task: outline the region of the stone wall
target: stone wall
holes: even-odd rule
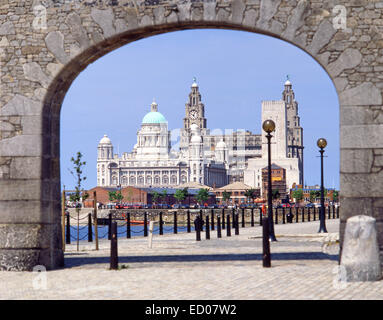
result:
[[[60,234],[60,172],[59,149],[60,109],[66,93],[72,82],[87,65],[109,52],[130,42],[153,35],[176,30],[199,28],[222,28],[248,31],[269,35],[292,43],[312,56],[328,73],[338,93],[340,108],[341,162],[341,236],[347,217],[365,213],[377,219],[381,253],[383,248],[383,110],[382,105],[383,71],[383,1],[371,0],[206,0],[182,0],[178,1],[148,0],[24,0],[0,0],[0,240],[0,268],[7,270],[31,270],[36,264],[42,264],[51,269],[64,265]]]

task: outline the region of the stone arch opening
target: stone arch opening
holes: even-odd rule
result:
[[[348,27],[333,18],[339,18],[338,12],[331,2],[251,0],[246,2],[242,0],[198,2],[149,1],[131,3],[119,0],[116,6],[77,3],[64,4],[48,1],[47,19],[49,27],[31,31],[23,25],[13,22],[18,17],[34,26],[35,19],[34,10],[21,12],[15,3],[8,0],[7,15],[0,27],[1,43],[8,43],[6,55],[0,62],[2,67],[6,66],[7,78],[2,84],[0,113],[3,121],[16,121],[10,130],[1,127],[0,152],[0,197],[1,222],[0,249],[1,270],[31,270],[35,265],[44,264],[49,270],[63,264],[63,253],[61,248],[60,205],[60,161],[59,157],[60,131],[60,110],[64,97],[72,82],[86,66],[111,51],[133,41],[161,33],[186,29],[213,28],[239,30],[267,35],[289,42],[307,53],[324,68],[333,82],[339,98],[340,109],[341,161],[341,236],[347,218],[362,213],[376,217],[378,221],[378,234],[383,234],[383,222],[380,218],[383,207],[383,170],[381,138],[383,134],[382,95],[383,82],[379,77],[383,63],[380,58],[382,45],[379,29],[363,11],[368,9],[378,17],[382,16],[382,10],[373,2],[362,0],[358,2],[340,1],[350,19]],[[24,36],[27,41],[16,41],[16,35]],[[383,240],[380,240],[381,252],[383,248]]]

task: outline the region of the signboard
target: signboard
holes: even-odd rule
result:
[[[282,177],[272,177],[272,181],[282,181]]]

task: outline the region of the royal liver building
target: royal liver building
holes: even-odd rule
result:
[[[98,147],[97,176],[98,186],[174,187],[189,183],[193,183],[217,187],[223,186],[231,182],[247,180],[248,185],[258,188],[258,182],[255,177],[245,179],[245,172],[252,172],[249,163],[255,164],[257,159],[263,163],[262,138],[261,134],[254,134],[248,130],[240,131],[215,129],[211,132],[208,128],[205,116],[205,107],[202,101],[198,85],[194,79],[185,108],[185,116],[181,130],[179,150],[172,149],[168,124],[164,116],[159,112],[157,103],[153,102],[148,113],[144,117],[137,133],[137,142],[131,153],[123,153],[121,157],[114,154],[111,140],[105,135],[100,141]],[[299,178],[292,178],[296,184],[301,183],[303,179],[303,131],[300,126],[297,105],[290,81],[287,81],[277,112],[279,116],[275,118],[279,130],[283,131],[282,140],[278,144],[285,145],[286,154],[284,158],[296,158],[299,174]],[[264,107],[263,101],[263,118],[269,113]]]

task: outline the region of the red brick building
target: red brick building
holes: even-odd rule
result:
[[[287,194],[286,179],[286,170],[283,168],[273,163],[271,166],[271,174],[272,186],[272,190],[278,190],[280,195],[280,199],[285,198]],[[267,199],[268,191],[268,167],[266,167],[262,169],[262,194],[264,199]]]

